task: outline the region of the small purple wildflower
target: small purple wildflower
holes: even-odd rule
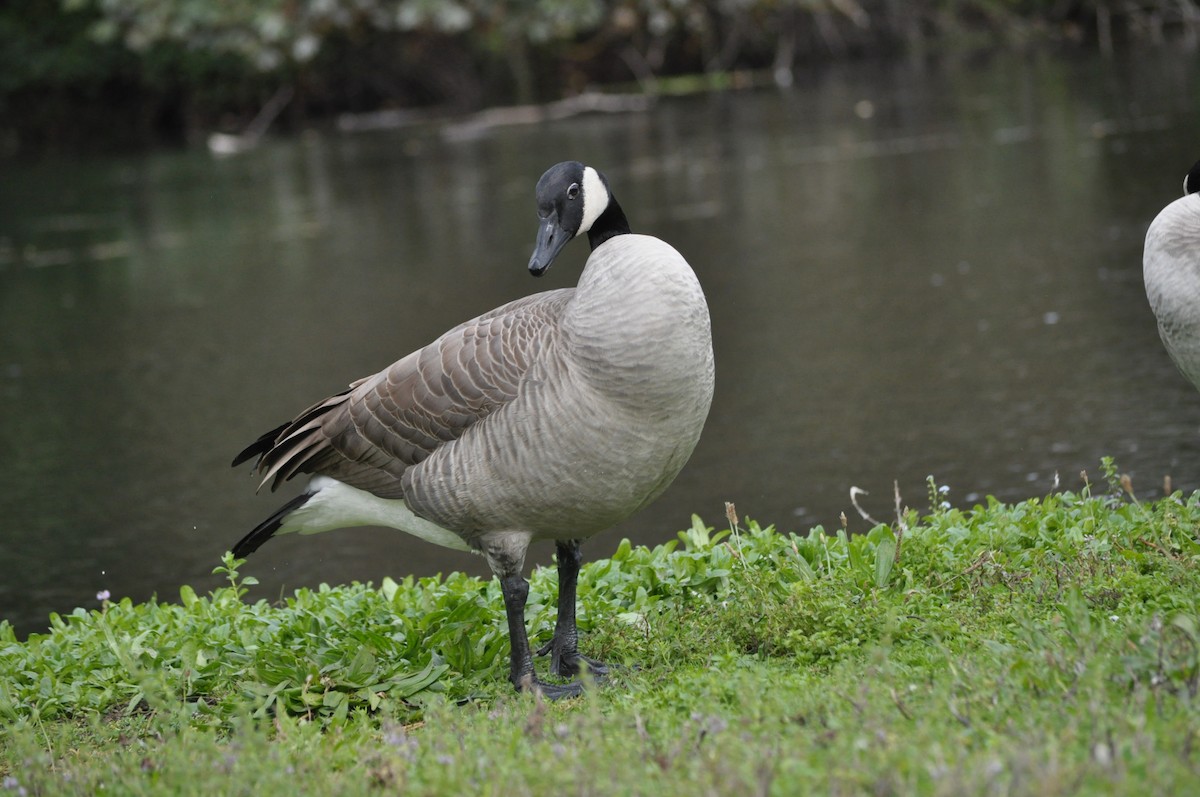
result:
[[[408,734],[402,725],[390,723],[383,728],[383,738],[385,742],[396,748],[398,753],[406,759],[412,760],[420,746],[417,738]]]
[[[106,589],[98,591],[96,595],[96,599],[102,602],[106,602],[110,599],[111,595],[110,591]]]
[[[728,727],[728,722],[721,717],[716,715],[707,715],[696,712],[691,715],[691,720],[699,726],[700,734],[701,739],[708,735],[717,734],[725,731]]]

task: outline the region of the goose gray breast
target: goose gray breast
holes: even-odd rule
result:
[[[1155,218],[1147,231],[1143,259],[1143,275],[1148,300],[1157,320],[1159,332],[1169,355],[1187,379],[1200,390],[1200,162],[1196,162],[1185,179],[1185,195],[1167,205]]]
[[[234,546],[236,556],[248,555],[277,533],[314,533],[356,525],[386,525],[438,544],[482,552],[502,584],[512,643],[510,680],[520,688],[539,689],[553,698],[579,693],[579,682],[552,686],[536,680],[522,615],[529,588],[521,574],[528,545],[539,538],[555,540],[559,572],[559,614],[549,651],[552,673],[572,676],[585,666],[602,673],[604,666],[577,653],[574,613],[580,541],[628,517],[658,496],[674,479],[697,444],[713,397],[714,369],[708,308],[695,273],[676,249],[654,237],[633,234],[602,173],[575,161],[548,169],[537,185],[539,228],[529,270],[536,276],[545,272],[568,241],[586,232],[592,251],[576,288],[539,293],[507,304],[456,327],[387,368],[308,408],[294,419],[262,435],[235,458],[234,465],[257,457],[255,469],[272,489],[301,472],[314,475],[304,493],[283,506]]]
[[[712,396],[712,361],[707,312],[699,313],[704,297],[691,269],[675,250],[658,239],[629,234],[613,238],[596,249],[586,266],[578,288],[539,340],[540,350],[514,399],[471,427],[452,445],[440,448],[403,476],[403,492],[412,510],[471,539],[490,530],[520,529],[535,539],[590,536],[626,518],[658,496],[675,477],[697,443]]]

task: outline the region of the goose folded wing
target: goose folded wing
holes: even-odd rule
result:
[[[235,463],[260,454],[256,469],[273,489],[297,473],[323,474],[384,497],[402,497],[401,480],[407,468],[422,461],[437,448],[457,439],[470,427],[516,397],[524,377],[552,337],[572,289],[564,289],[522,298],[453,328],[428,346],[412,353],[377,374],[354,382],[348,389],[310,407],[291,422],[265,434],[243,452]]]

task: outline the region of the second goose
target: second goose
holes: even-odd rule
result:
[[[1187,379],[1200,390],[1200,162],[1196,162],[1185,178],[1184,195],[1167,205],[1149,226],[1144,246],[1143,273],[1148,300],[1157,319],[1160,335],[1170,356]]]

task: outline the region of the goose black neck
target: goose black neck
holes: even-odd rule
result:
[[[615,197],[610,197],[608,205],[604,212],[599,216],[588,231],[589,244],[593,251],[603,243],[613,237],[618,235],[632,233],[626,218]]]
[[[1185,180],[1185,195],[1200,193],[1200,161],[1198,161],[1189,172]]]

